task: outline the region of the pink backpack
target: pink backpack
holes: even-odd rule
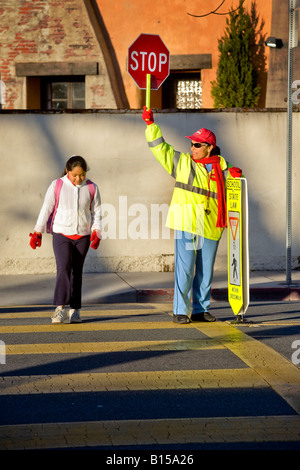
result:
[[[53,224],[57,209],[59,201],[59,197],[62,185],[63,185],[63,180],[60,178],[56,180],[55,191],[55,205],[53,210],[48,219],[46,229],[47,233],[53,233]],[[91,209],[91,205],[94,198],[95,192],[95,185],[90,180],[86,180],[90,193],[91,199],[90,205],[90,209]]]

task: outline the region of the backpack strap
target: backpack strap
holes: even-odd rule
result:
[[[94,183],[90,180],[86,180],[86,182],[88,186],[90,192],[91,200],[90,205],[90,209],[91,211],[91,207],[95,194],[95,187]]]
[[[63,182],[64,181],[60,178],[56,180],[55,188],[54,193],[55,191],[55,203],[54,208],[48,219],[46,229],[47,233],[53,233],[53,224],[57,209],[59,200],[59,196]]]

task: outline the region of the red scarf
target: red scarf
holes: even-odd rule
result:
[[[216,227],[227,227],[226,206],[225,194],[224,181],[222,171],[220,165],[220,157],[216,155],[217,156],[212,156],[198,160],[193,159],[196,162],[204,165],[208,164],[212,164],[212,167],[214,171],[214,179],[212,176],[213,181],[216,181],[217,185],[218,203],[218,215],[217,220]]]

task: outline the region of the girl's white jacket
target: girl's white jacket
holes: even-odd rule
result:
[[[74,186],[66,175],[62,178],[63,184],[61,188],[57,210],[53,225],[53,232],[57,233],[61,233],[65,235],[73,235],[77,234],[82,236],[91,234],[94,230],[101,231],[101,199],[98,187],[94,182],[95,188],[95,195],[92,203],[89,189],[85,180],[81,185]],[[46,193],[43,205],[40,212],[34,231],[44,233],[45,231],[48,219],[55,205],[55,188],[56,180],[53,180]]]

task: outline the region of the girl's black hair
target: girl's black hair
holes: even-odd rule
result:
[[[62,175],[62,176],[66,175],[68,171],[72,171],[75,167],[79,166],[80,167],[86,172],[89,170],[87,163],[83,157],[75,155],[74,155],[67,161],[66,166],[66,167]]]

